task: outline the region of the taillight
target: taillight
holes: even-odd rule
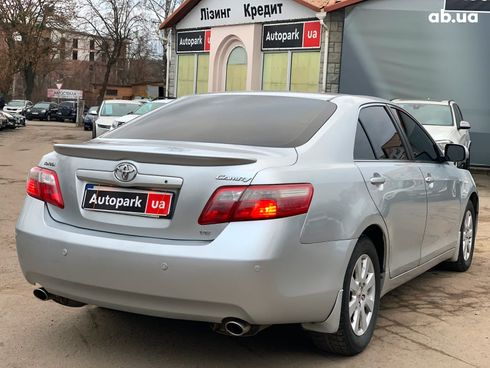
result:
[[[27,182],[26,189],[28,195],[61,208],[64,208],[64,203],[57,174],[54,171],[38,167],[35,167],[30,170]]]
[[[206,205],[198,221],[200,225],[205,225],[239,221],[246,221],[272,219],[294,216],[307,213],[313,196],[313,186],[310,184],[282,184],[280,185],[259,185],[247,186],[223,187],[216,190]]]

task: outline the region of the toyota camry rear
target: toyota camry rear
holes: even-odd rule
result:
[[[92,305],[160,317],[211,322],[217,331],[236,336],[251,335],[272,324],[299,323],[312,332],[318,347],[344,354],[359,353],[368,343],[374,327],[386,264],[383,232],[388,229],[353,158],[359,108],[371,99],[344,96],[288,94],[245,93],[196,96],[181,99],[90,142],[74,145],[56,145],[29,173],[25,203],[17,225],[17,245],[19,260],[26,279],[37,286],[35,296],[70,306]],[[359,341],[354,339],[343,348],[327,347],[319,335],[337,339],[345,328],[343,307],[353,312],[350,322]],[[354,282],[358,290],[348,292],[350,277],[361,279]],[[425,189],[413,199],[424,204]],[[373,242],[366,244],[368,234]]]

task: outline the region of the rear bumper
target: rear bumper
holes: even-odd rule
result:
[[[268,324],[321,322],[327,319],[333,307],[342,284],[345,268],[356,241],[352,240],[306,245],[299,244],[298,238],[304,217],[269,221],[230,224],[213,242],[188,242],[141,238],[91,231],[53,222],[44,203],[27,197],[16,228],[18,257],[24,274],[28,282],[40,284],[52,293],[86,303],[124,311],[169,318],[217,322],[229,317],[239,318],[253,324]]]

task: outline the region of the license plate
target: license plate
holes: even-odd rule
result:
[[[143,216],[162,218],[170,218],[174,193],[133,190],[118,188],[100,186],[90,184],[86,185],[82,208],[86,210]]]
[[[36,112],[32,112],[32,115],[38,115],[38,113]]]

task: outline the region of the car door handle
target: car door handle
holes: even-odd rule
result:
[[[431,184],[434,182],[434,178],[433,180],[432,175],[431,177],[430,175],[426,177],[425,180],[426,183]]]
[[[374,175],[370,180],[371,184],[376,185],[381,185],[386,183],[386,179],[383,177],[379,175]]]

